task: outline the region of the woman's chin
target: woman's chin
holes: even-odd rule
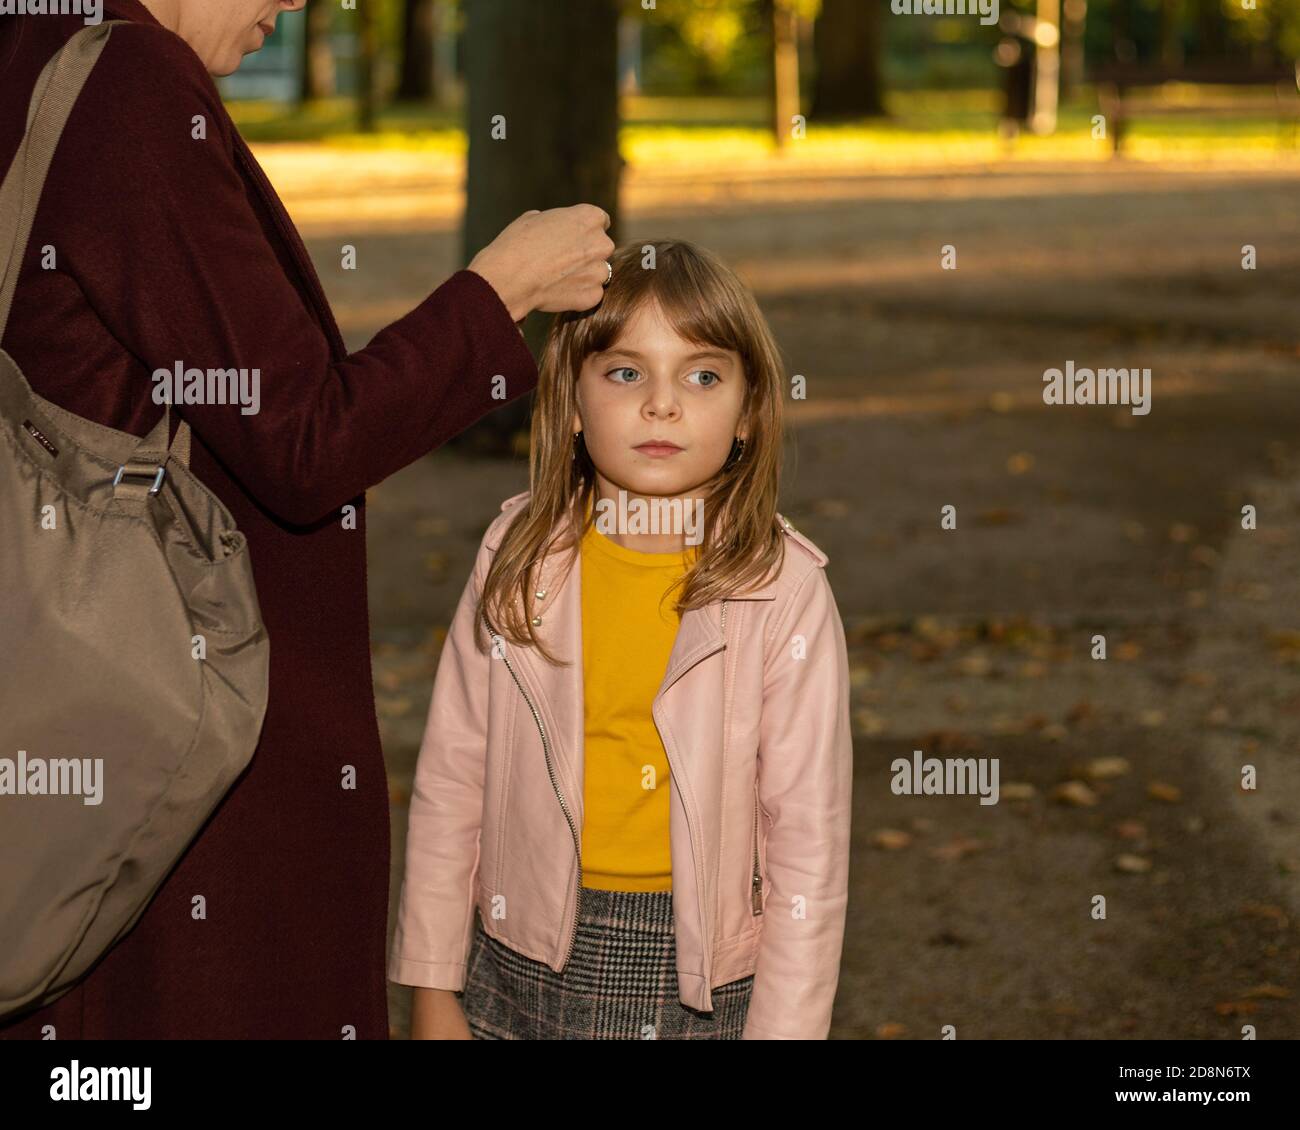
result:
[[[231,49],[224,51],[214,59],[207,61],[206,68],[211,76],[218,77],[228,76],[239,69],[244,57],[255,53],[261,49],[261,44],[245,49]]]

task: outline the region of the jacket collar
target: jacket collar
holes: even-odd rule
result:
[[[552,548],[544,555],[542,575],[548,585],[553,583],[553,578],[559,578],[564,568],[564,562],[572,551],[568,548]],[[727,601],[744,600],[767,600],[775,598],[778,585],[776,580],[769,580],[764,586],[750,591],[727,596]],[[488,548],[495,550],[499,548],[509,522],[501,522],[496,530],[491,533],[486,542]],[[526,490],[508,498],[501,505],[502,513],[527,499],[531,492]],[[580,553],[579,560],[575,560],[570,579],[580,582]],[[778,519],[787,531],[793,533],[793,528],[783,515],[777,514]],[[543,586],[549,597],[550,591]],[[686,616],[681,625],[685,627]],[[813,549],[819,556],[821,551]],[[826,558],[821,554],[823,564]]]
[[[515,651],[535,681],[541,666],[547,667],[547,683],[557,683],[556,692],[544,697],[558,713],[577,708],[574,717],[558,717],[554,720],[560,733],[572,734],[582,723],[582,650],[581,551],[574,554],[572,565],[566,568],[571,549],[554,547],[545,554],[535,592],[545,594],[536,600],[534,611],[541,623],[534,625],[541,642],[569,666],[556,668],[533,656],[531,647]],[[682,615],[664,677],[656,697],[662,696],[686,671],[725,646],[722,624],[722,599],[702,608],[689,610]],[[775,599],[777,588],[775,581],[758,589],[726,598],[726,602]],[[499,547],[507,522],[501,522],[495,534],[486,542],[491,549]],[[525,499],[529,492],[522,492],[503,503],[503,511]]]
[[[581,797],[581,766],[575,751],[582,749],[585,720],[584,681],[582,642],[581,551],[574,553],[572,564],[567,564],[571,549],[551,548],[544,557],[535,591],[545,594],[534,602],[534,615],[541,619],[534,627],[540,639],[565,665],[552,667],[531,647],[514,648],[511,653],[551,733],[561,736],[557,746],[561,770],[573,795]],[[726,647],[722,618],[723,606],[750,600],[772,600],[777,596],[778,582],[771,582],[756,590],[728,597],[682,615],[663,679],[654,699],[656,708],[672,686],[691,668]],[[509,521],[498,520],[485,542],[489,549],[498,549]],[[732,607],[727,618],[726,635],[735,640],[736,622],[744,617],[744,609]],[[824,561],[825,557],[778,514],[787,534],[804,542]],[[503,512],[528,498],[527,490],[504,501]],[[668,704],[664,704],[665,719],[672,718]]]

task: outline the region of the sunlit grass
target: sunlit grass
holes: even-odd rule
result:
[[[1094,139],[1092,117],[1100,111],[1089,95],[1064,107],[1056,133],[1042,138],[1025,133],[1010,142],[998,134],[999,93],[995,91],[921,91],[893,93],[887,118],[835,124],[809,122],[806,136],[789,142],[782,158],[793,163],[878,167],[1013,160],[1042,161],[1084,161],[1110,158],[1110,141]],[[1192,108],[1191,113],[1153,114],[1135,103],[1124,154],[1136,160],[1261,161],[1300,162],[1294,121],[1280,121],[1259,92],[1225,92],[1170,86],[1153,97],[1162,107]],[[666,168],[735,163],[744,165],[771,162],[779,153],[765,122],[763,99],[678,99],[635,97],[624,99],[620,149],[633,166]],[[378,113],[375,133],[360,132],[352,100],[339,98],[297,109],[266,102],[234,102],[229,108],[244,137],[253,142],[308,141],[336,147],[428,151],[459,157],[467,149],[458,108],[397,104]],[[1224,115],[1222,107],[1240,106]]]

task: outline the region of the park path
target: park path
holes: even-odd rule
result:
[[[1300,1038],[1300,599],[1300,407],[1300,167],[1263,163],[1244,168],[1133,165],[1015,165],[870,173],[852,169],[632,170],[624,206],[624,239],[682,236],[720,252],[757,292],[791,369],[809,377],[809,400],[792,406],[783,511],[825,550],[854,665],[855,781],[853,892],[833,1037],[935,1038],[950,1023],[960,1038],[1238,1038],[1247,1022],[1264,1038]],[[504,497],[527,486],[525,463],[473,461],[439,451],[370,493],[371,600],[376,690],[394,801],[393,894],[401,873],[406,805],[438,647],[484,527]],[[364,154],[263,147],[260,154],[302,226],[351,346],[357,348],[455,269],[460,167],[412,159],[385,173]],[[973,797],[894,797],[888,764],[912,752],[1000,758],[1002,802],[981,807]],[[1151,368],[1153,409],[1043,406],[1040,374],[1066,362]],[[408,991],[391,986],[394,1034],[407,1031]],[[358,247],[359,270],[338,270],[341,244]],[[939,508],[958,507],[959,531],[938,530]],[[1088,658],[1093,634],[1107,636],[1108,660]],[[938,269],[943,244],[957,248],[958,270]],[[1257,246],[1258,270],[1241,270],[1241,245]],[[1242,765],[1256,766],[1258,789],[1239,788]],[[1258,529],[1241,529],[1243,504],[1258,507]],[[1106,896],[1106,920],[1090,917],[1093,896]]]

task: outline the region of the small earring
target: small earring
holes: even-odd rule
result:
[[[572,435],[573,443],[571,454],[572,460],[576,461],[579,442],[583,432],[580,430]]]
[[[739,438],[735,438],[728,461],[730,463],[738,461],[743,456],[746,440]]]

